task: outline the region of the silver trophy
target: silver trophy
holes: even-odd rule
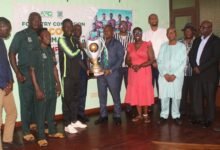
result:
[[[87,55],[89,58],[91,64],[90,67],[90,73],[94,74],[95,77],[99,76],[104,74],[104,72],[100,65],[100,60],[102,52],[106,47],[105,44],[104,40],[100,37],[97,38],[93,39],[90,39],[86,41],[86,46],[85,51]]]

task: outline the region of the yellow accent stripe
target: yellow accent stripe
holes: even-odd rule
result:
[[[61,96],[64,97],[64,79],[66,76],[66,55],[64,52],[64,69],[63,76],[61,80],[61,85],[62,83],[61,88]]]
[[[66,61],[67,63],[66,58],[66,54],[64,54],[64,72],[63,76],[66,77]]]
[[[61,82],[61,97],[64,97],[64,77],[62,77]]]
[[[78,49],[74,52],[72,52],[70,48],[68,46],[65,41],[65,37],[63,37],[59,38],[59,41],[58,41],[66,54],[71,57],[75,57],[76,56],[80,53],[80,49]],[[72,38],[71,40],[72,45],[73,43]]]

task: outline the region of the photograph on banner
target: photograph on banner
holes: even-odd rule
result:
[[[132,26],[133,25],[132,20],[132,12],[131,10],[127,10],[109,9],[98,9],[98,11],[96,15],[94,17],[94,21],[92,24],[92,29],[89,34],[89,39],[94,39],[101,36],[102,38],[103,34],[103,30],[104,26],[108,24],[112,25],[113,28],[116,34],[117,33],[119,32],[119,26],[121,21],[126,21],[128,26],[128,32],[131,32]]]

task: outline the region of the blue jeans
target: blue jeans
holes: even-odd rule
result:
[[[104,75],[97,78],[98,92],[99,99],[100,105],[100,116],[102,117],[106,117],[108,116],[107,107],[107,90],[108,88],[112,96],[114,104],[114,117],[120,117],[121,115],[121,107],[120,90],[120,72],[118,71],[116,71],[111,74],[107,76],[104,76]]]

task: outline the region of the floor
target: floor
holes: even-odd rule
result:
[[[15,150],[36,150],[40,149],[53,150],[195,150],[202,150],[211,149],[220,150],[220,132],[214,132],[212,128],[207,128],[205,129],[200,126],[195,126],[190,123],[187,117],[183,118],[183,125],[179,126],[174,123],[171,118],[166,124],[162,125],[158,125],[157,122],[159,114],[156,107],[155,108],[151,115],[152,122],[150,124],[146,124],[142,122],[138,123],[134,123],[126,116],[124,112],[122,114],[122,122],[121,126],[116,126],[112,119],[112,114],[109,114],[109,119],[108,123],[100,125],[95,125],[94,122],[98,117],[98,115],[94,116],[90,116],[90,121],[87,129],[80,130],[79,133],[71,135],[66,133],[66,138],[62,139],[48,139],[49,145],[45,148],[39,148],[36,142],[30,143],[23,143],[21,129],[19,128],[15,129],[14,141],[20,145]],[[63,126],[62,121],[57,122],[57,127],[59,131],[63,132]],[[219,115],[217,115],[217,119],[214,126],[220,126],[220,120]],[[220,110],[216,113],[220,115]]]

